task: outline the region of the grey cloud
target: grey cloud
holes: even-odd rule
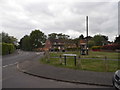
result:
[[[19,38],[25,34],[30,33],[31,30],[36,29],[36,28],[41,30],[46,34],[53,32],[60,32],[65,33],[70,31],[71,32],[75,31],[76,35],[73,34],[75,33],[69,33],[73,36],[72,37],[80,34],[81,33],[85,33],[85,16],[89,15],[89,33],[90,35],[94,35],[97,33],[103,33],[110,36],[114,37],[114,36],[117,32],[117,6],[116,8],[117,3],[105,3],[95,2],[93,3],[89,2],[85,3],[79,2],[75,2],[67,3],[69,2],[63,3],[65,2],[60,3],[52,2],[38,2],[36,1],[34,2],[31,0],[33,2],[26,1],[23,3],[18,0],[19,1],[15,1],[13,0],[14,2],[13,6],[8,2],[2,1],[2,9],[0,9],[2,13],[1,14],[2,18],[1,19],[2,23],[2,27],[7,31],[12,34],[18,37]],[[12,32],[12,30],[15,32],[19,31],[20,34],[19,35]],[[110,33],[111,31],[111,35]]]

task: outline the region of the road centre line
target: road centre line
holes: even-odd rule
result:
[[[2,66],[3,68],[14,65],[18,63],[19,62],[15,62],[15,63]]]

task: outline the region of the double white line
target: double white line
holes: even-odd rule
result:
[[[15,62],[15,63],[2,66],[4,68],[10,66],[15,65],[19,62]]]

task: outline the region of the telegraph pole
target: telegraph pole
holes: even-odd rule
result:
[[[88,16],[86,16],[86,37],[87,35],[86,42],[86,53],[88,56]]]

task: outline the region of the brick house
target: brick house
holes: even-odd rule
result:
[[[44,50],[55,51],[60,51],[65,50],[65,41],[64,40],[56,39],[47,39],[45,43],[45,45]]]
[[[45,43],[45,45],[44,50],[55,51],[63,51],[67,49],[68,48],[76,48],[77,47],[75,43],[73,41],[69,40],[55,39],[47,39]]]

